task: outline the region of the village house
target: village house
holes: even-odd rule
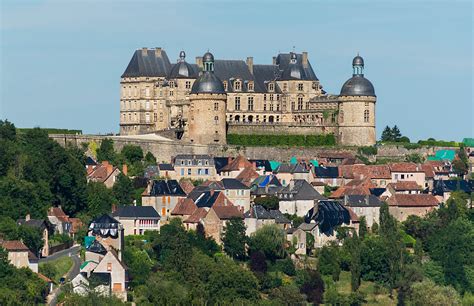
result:
[[[452,192],[459,191],[464,192],[469,195],[471,194],[474,188],[474,181],[456,180],[435,180],[433,185],[433,189],[432,193],[437,199],[441,203],[445,203],[450,197]]]
[[[259,173],[252,168],[246,168],[235,178],[238,180],[248,187],[250,187],[255,179],[257,179],[260,175]]]
[[[51,207],[48,211],[48,220],[53,226],[54,224],[54,229],[55,233],[64,234],[74,237],[74,236],[82,225],[82,221],[78,218],[72,218],[65,214],[60,205],[57,207]]]
[[[283,186],[287,186],[291,180],[304,180],[308,183],[312,181],[312,175],[309,170],[305,166],[303,163],[298,163],[294,164],[290,163],[281,163],[278,167],[274,172],[276,176]]]
[[[166,163],[161,163],[157,165],[159,174],[159,176],[164,178],[167,179],[177,179],[178,176],[173,165],[174,164]]]
[[[44,220],[36,219],[32,219],[30,218],[30,214],[26,214],[25,219],[18,219],[17,222],[18,225],[23,225],[28,226],[34,228],[38,230],[42,233],[43,247],[40,251],[40,256],[42,257],[46,257],[50,255],[49,244],[49,237],[50,233],[53,233],[54,229],[51,223],[48,222]]]
[[[13,240],[11,241],[0,241],[0,246],[8,252],[8,259],[11,264],[17,268],[30,268],[30,264],[29,255],[31,252],[21,241],[17,240]],[[36,265],[36,271],[33,272],[38,272]]]
[[[110,289],[112,293],[117,297],[123,301],[127,301],[128,276],[127,269],[118,257],[117,253],[113,250],[109,250],[106,254],[95,268],[93,271],[92,275],[97,274],[108,274],[110,278]]]
[[[183,224],[187,231],[188,230],[197,230],[197,228],[199,224],[203,225],[203,220],[206,216],[210,208],[206,207],[200,207],[193,211],[193,213],[183,221]]]
[[[306,180],[298,179],[300,180],[291,180],[287,186],[277,193],[277,196],[279,200],[279,210],[283,213],[287,213],[291,215],[296,215],[301,217],[305,216],[308,211],[309,210],[314,207],[317,202],[326,199],[318,193]]]
[[[425,172],[421,166],[413,163],[404,162],[406,163],[396,163],[390,164],[391,178],[391,182],[393,183],[401,181],[415,181],[417,185],[421,186],[425,186],[426,180]]]
[[[224,178],[220,181],[223,187],[224,193],[229,200],[240,209],[242,213],[250,209],[250,188],[238,180],[230,178]]]
[[[215,179],[217,175],[216,169],[214,163],[214,159],[209,155],[186,155],[176,155],[173,162],[174,166],[174,170],[176,174],[176,177],[178,180],[185,177],[196,180],[200,179],[202,180]]]
[[[116,167],[115,167],[107,161],[103,161],[102,163],[93,168],[91,172],[87,176],[87,181],[100,182],[104,184],[108,188],[112,188],[119,174],[122,173],[127,176],[127,165],[125,164],[123,165],[122,172]]]
[[[186,194],[179,184],[177,180],[154,180],[149,182],[147,188],[142,195],[142,206],[152,206],[160,215],[163,220],[167,220],[171,211],[174,209],[179,200],[185,198]]]
[[[247,168],[251,168],[256,169],[256,164],[251,162],[243,156],[240,155],[235,158],[229,157],[226,165],[222,167],[219,171],[221,177],[224,178],[236,178],[243,170]]]
[[[189,198],[185,198],[180,200],[171,213],[171,218],[175,218],[175,217],[180,219],[183,221],[190,217],[198,208],[194,202],[193,199]]]
[[[388,165],[370,165],[356,164],[354,165],[345,165],[339,166],[340,174],[343,179],[343,185],[347,184],[354,179],[359,180],[369,179],[373,184],[377,187],[385,188],[387,184],[391,181],[391,176],[390,169]]]
[[[225,227],[230,219],[234,218],[238,218],[243,219],[243,215],[241,211],[237,207],[232,205],[224,206],[219,205],[215,205],[209,209],[206,215],[202,218],[202,222],[204,226],[205,231],[208,236],[213,238],[218,244],[222,244],[222,235]]]
[[[282,185],[275,175],[270,174],[268,175],[260,176],[253,181],[250,187],[251,201],[258,197],[274,196],[279,191],[284,187]]]
[[[343,184],[343,180],[339,173],[339,171],[338,167],[332,167],[318,166],[320,167],[315,167],[312,169],[313,173],[313,181],[315,182],[319,182],[329,186],[335,187],[336,186],[340,186]]]
[[[417,216],[422,217],[431,211],[437,208],[439,204],[438,200],[432,195],[428,194],[395,194],[389,198],[388,198],[387,202],[389,206],[389,210],[390,214],[394,216],[398,221],[402,222],[406,220],[408,216],[413,215]]]
[[[270,224],[276,224],[284,230],[290,227],[291,222],[278,210],[273,210],[267,211],[263,206],[259,205],[253,205],[248,211],[244,213],[244,222],[246,226],[246,235],[248,236],[250,235],[265,225]]]
[[[380,213],[380,209],[382,202],[379,198],[373,195],[346,195],[343,199],[343,205],[348,208],[353,212],[360,218],[365,216],[366,222],[368,227],[371,228],[374,223],[379,223]]]
[[[122,224],[124,231],[124,236],[133,235],[142,235],[146,231],[159,231],[160,227],[160,216],[155,209],[151,206],[124,206],[119,208],[111,214],[113,217]]]
[[[387,185],[387,189],[390,195],[397,194],[420,194],[423,188],[414,181],[397,181],[399,182],[390,183]]]
[[[286,235],[286,238],[287,242],[295,248],[295,254],[300,255],[305,255],[306,253],[307,246],[306,245],[306,240],[307,232],[299,228],[296,228],[292,227],[294,228],[289,228],[285,231]]]
[[[319,165],[326,166],[330,166],[349,165],[354,164],[356,160],[355,156],[351,153],[347,152],[322,152],[318,154],[318,159]]]
[[[124,230],[122,225],[119,221],[107,214],[105,214],[92,220],[89,226],[88,231],[88,236],[84,237],[85,241],[86,248],[91,245],[96,240],[100,245],[104,247],[106,251],[115,250],[118,252],[119,259],[121,259],[124,246]],[[94,258],[88,258],[86,253],[86,260],[94,260]]]

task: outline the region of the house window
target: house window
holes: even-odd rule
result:
[[[184,177],[184,168],[182,168],[180,172],[182,173],[180,173],[182,177],[183,175]]]
[[[267,99],[267,95],[265,93],[264,95],[264,101],[268,100]]]
[[[157,122],[158,117],[156,113],[154,113],[154,122]]]
[[[150,95],[150,88],[148,87],[147,86],[145,90],[145,94],[148,98]]]
[[[274,83],[269,83],[269,91],[272,91],[270,92],[274,91]]]
[[[112,263],[107,263],[107,271],[112,271]]]
[[[283,91],[287,91],[288,89],[288,84],[287,83],[283,83]]]
[[[200,167],[197,172],[198,175],[202,175],[202,172],[201,174],[202,170]]]
[[[369,121],[369,110],[365,110],[364,113],[364,122],[368,123]]]
[[[204,171],[205,175],[209,175],[209,169],[205,169]]]
[[[224,88],[224,89],[226,92],[228,88],[228,84],[227,81],[225,81],[223,82]]]
[[[274,100],[274,96],[272,93],[270,96],[270,101],[273,101]]]
[[[268,104],[264,103],[263,108],[264,111],[268,110],[267,109],[267,105]]]
[[[365,102],[365,107],[369,107],[369,102]]]
[[[235,82],[234,80],[234,90],[239,91],[241,90],[241,82],[236,80]]]
[[[191,175],[192,171],[191,172],[191,168],[188,168],[187,173],[189,175]]]
[[[191,87],[191,82],[190,81],[186,81],[185,83],[185,87],[186,89],[190,89]]]
[[[175,85],[174,81],[170,81],[169,83],[169,87],[172,88],[176,87],[175,86]]]
[[[150,121],[150,114],[148,113],[146,113],[145,118],[146,123],[149,123]]]
[[[235,110],[240,110],[240,97],[235,97]]]
[[[298,110],[302,110],[303,108],[303,97],[298,97]]]
[[[215,124],[217,125],[219,122],[219,117],[217,116],[215,116],[214,119]]]
[[[249,82],[248,85],[248,89],[249,91],[253,91],[254,90],[254,86],[253,82]]]
[[[298,86],[298,91],[303,91],[303,83],[299,83]]]
[[[276,106],[276,111],[280,111],[280,103],[277,103]]]
[[[332,123],[336,123],[337,115],[336,113],[332,113],[331,117],[331,121]]]
[[[254,97],[248,97],[248,110],[253,111],[254,107]]]
[[[291,103],[291,109],[294,110],[295,108],[295,103],[293,100]]]
[[[270,111],[273,111],[274,110],[273,103],[271,103],[270,106]]]
[[[216,102],[214,104],[214,111],[218,111],[219,109],[219,104],[220,103]]]
[[[174,91],[172,90],[169,91],[169,96],[174,96]]]
[[[310,109],[310,103],[308,100],[305,104],[305,108],[308,109]]]

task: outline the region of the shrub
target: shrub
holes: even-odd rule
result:
[[[288,258],[284,259],[276,260],[274,267],[275,270],[282,272],[290,276],[294,276],[296,273],[296,271],[295,266],[293,262],[290,258]]]
[[[365,147],[360,147],[358,148],[358,152],[359,154],[368,156],[371,155],[376,155],[377,153],[377,147],[373,146],[363,146]]]
[[[336,144],[335,138],[333,134],[315,135],[256,135],[234,134],[227,134],[227,140],[228,144],[236,145],[241,146],[297,146],[304,147],[327,146],[332,146]]]

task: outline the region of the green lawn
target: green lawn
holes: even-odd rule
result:
[[[387,289],[377,286],[373,282],[363,281],[362,282],[360,287],[360,291],[365,294],[367,303],[363,305],[396,305],[396,294],[394,291],[395,299],[390,299]],[[340,275],[339,281],[335,283],[335,284],[339,293],[349,294],[351,291],[351,279],[350,281],[351,276],[350,272],[342,271]],[[326,283],[326,277],[325,280]]]
[[[39,272],[50,278],[56,282],[57,283],[58,283],[60,278],[70,270],[73,265],[73,262],[71,258],[67,256],[62,257],[56,260],[45,263],[40,263],[39,266]]]

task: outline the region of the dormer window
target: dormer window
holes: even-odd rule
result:
[[[228,85],[227,81],[223,81],[224,90],[227,91],[228,89]]]
[[[249,82],[248,85],[248,90],[250,91],[254,91],[254,83],[253,82]]]
[[[191,82],[190,81],[186,81],[185,86],[186,89],[190,89],[191,87]]]
[[[169,86],[170,88],[174,88],[175,86],[175,82],[173,81],[169,81]]]
[[[269,91],[272,92],[274,91],[274,83],[269,83],[268,88]]]
[[[234,90],[239,91],[241,90],[241,81],[237,80],[235,81],[234,82]]]
[[[303,87],[304,89],[303,84],[304,83],[299,83],[298,86],[298,91],[303,91]]]

